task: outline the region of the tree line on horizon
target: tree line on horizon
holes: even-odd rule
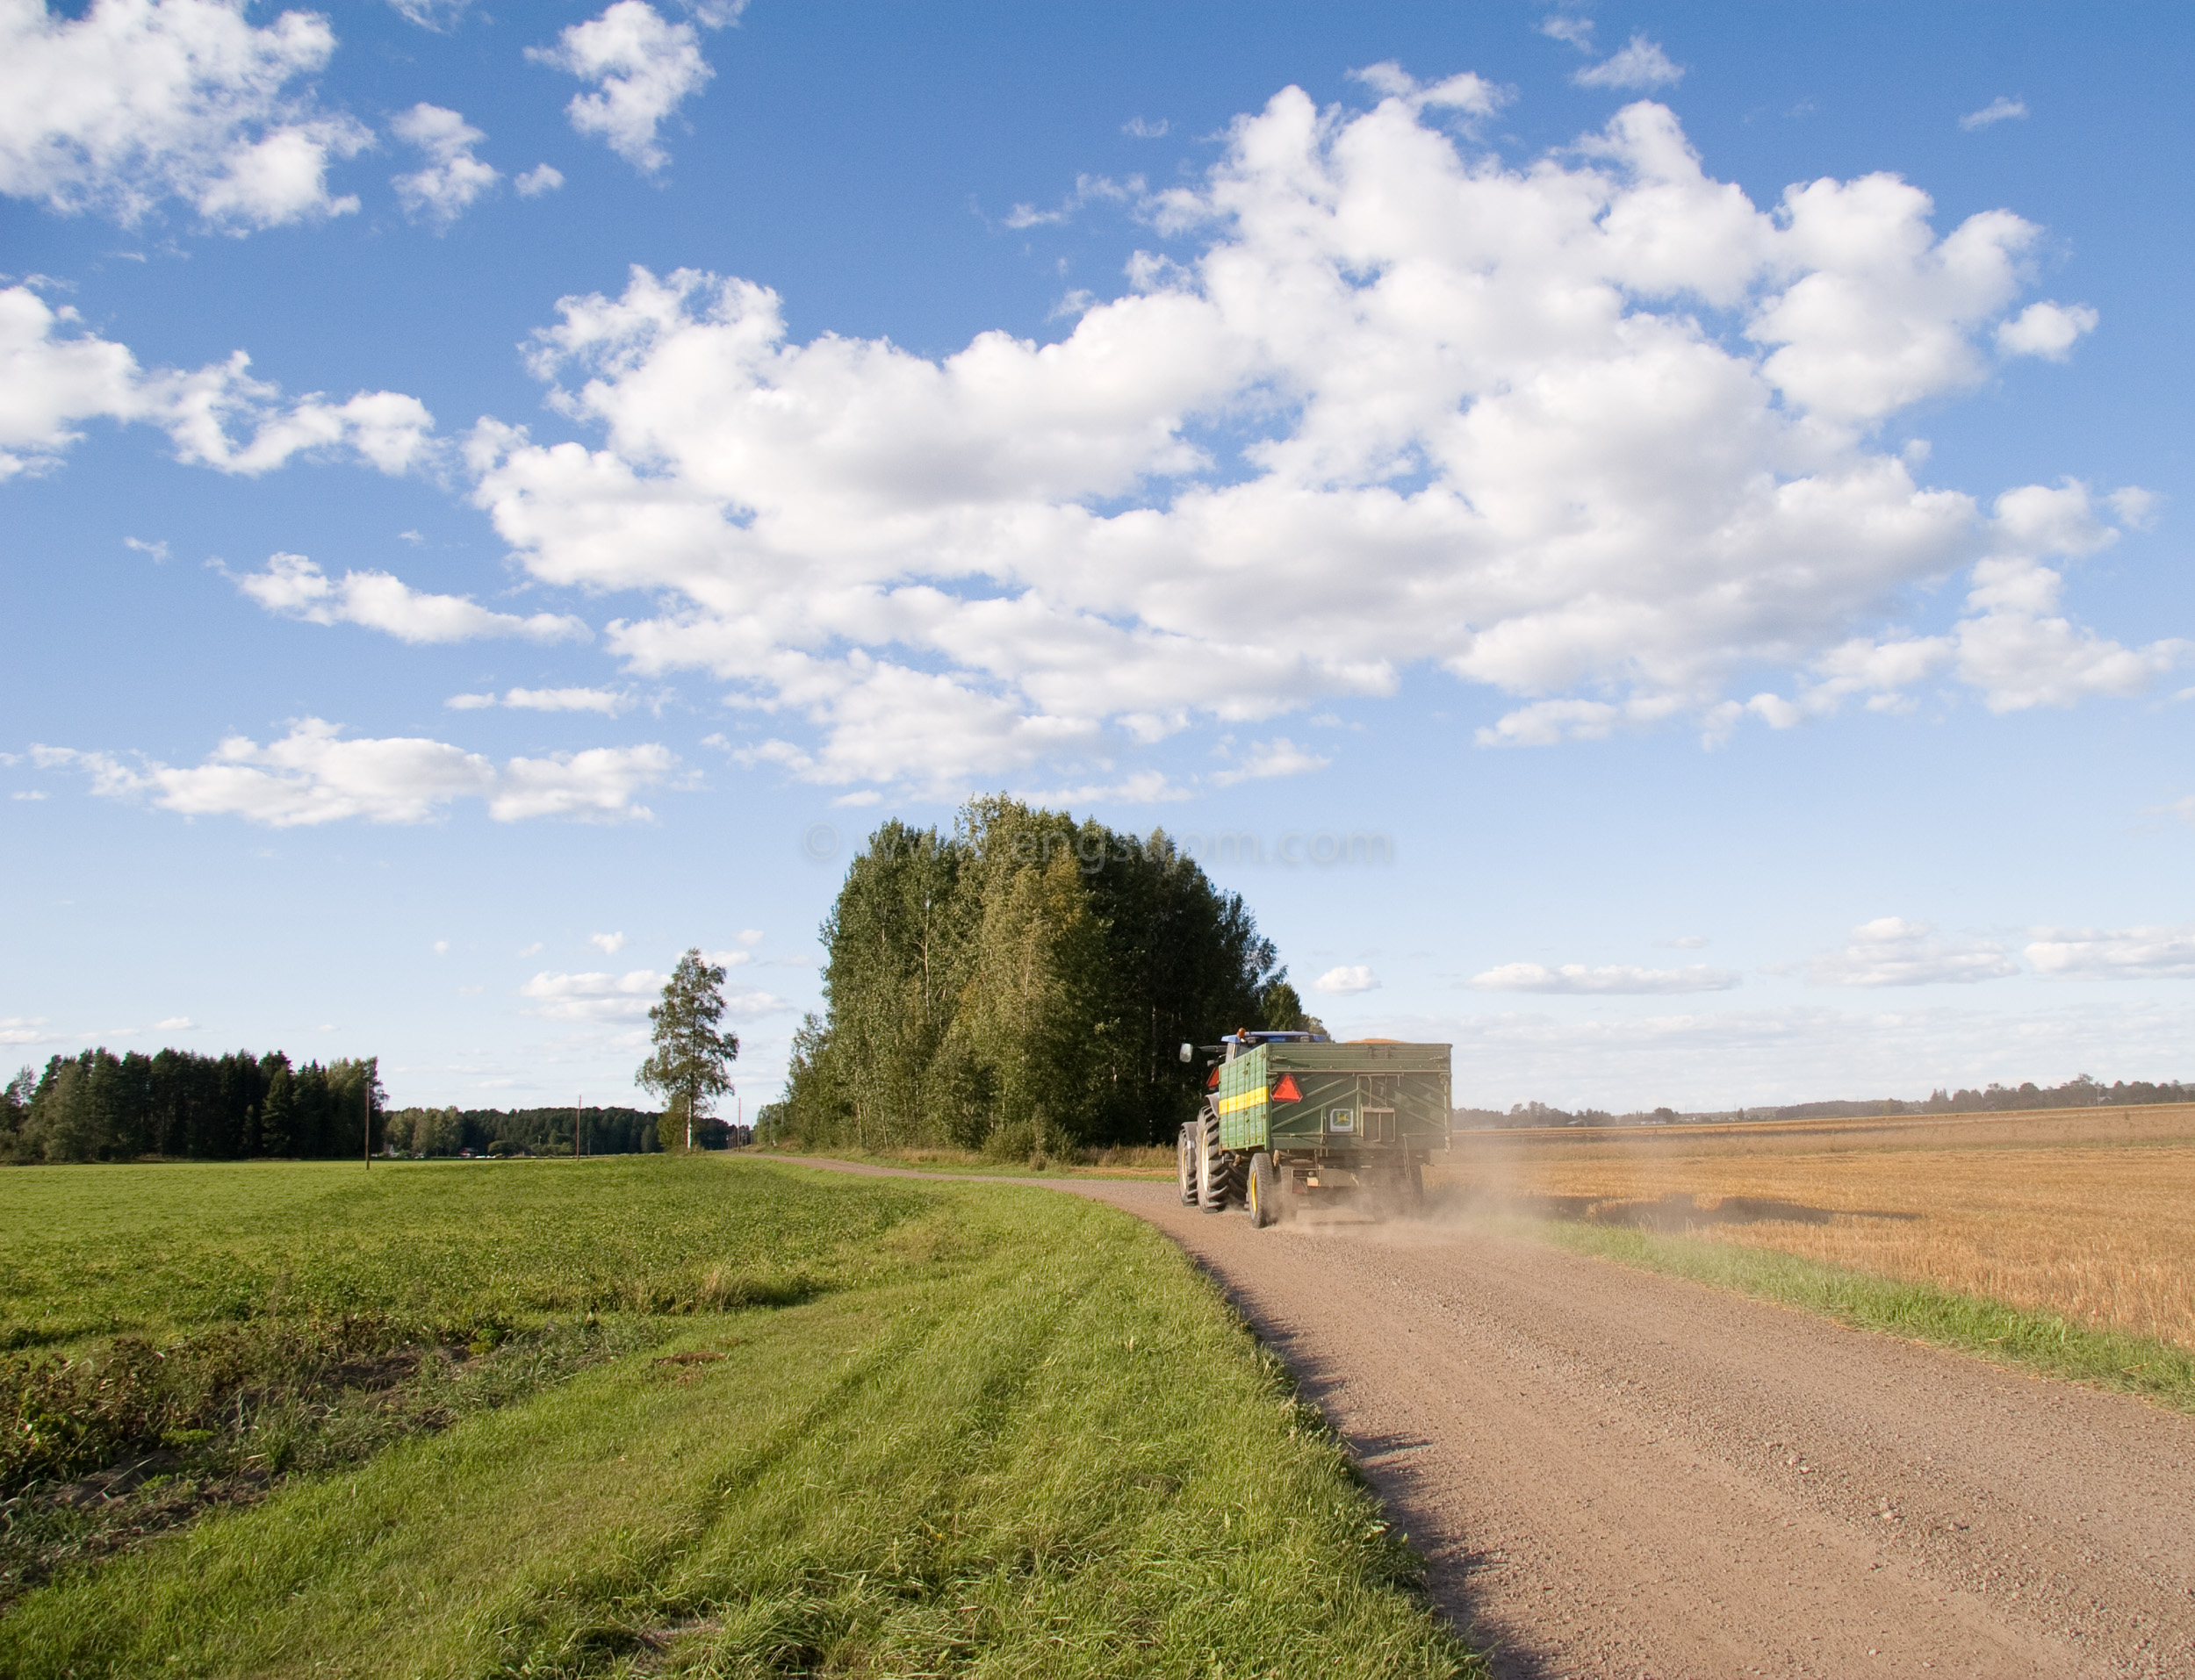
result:
[[[293,1065],[286,1053],[207,1055],[174,1049],[118,1055],[101,1047],[50,1058],[42,1072],[26,1067],[0,1089],[0,1164],[79,1163],[151,1159],[361,1159],[361,1122],[371,1098],[372,1152],[435,1157],[493,1153],[562,1154],[626,1154],[662,1151],[663,1114],[623,1107],[476,1109],[382,1107],[377,1057]],[[712,1118],[696,1125],[695,1146],[717,1150],[734,1141],[735,1128]]]
[[[0,1161],[17,1163],[111,1161],[153,1157],[192,1159],[236,1159],[273,1156],[304,1159],[358,1157],[365,1147],[364,1127],[372,1124],[379,1146],[378,1058],[343,1059],[295,1066],[284,1052],[234,1052],[218,1057],[171,1049],[117,1055],[103,1046],[48,1059],[42,1073],[25,1067],[0,1093]]]
[[[784,1098],[757,1115],[757,1138],[815,1147],[950,1145],[1018,1155],[1033,1149],[1165,1140],[1199,1102],[1206,1070],[1177,1060],[1181,1042],[1210,1042],[1240,1026],[1300,1030],[1308,1021],[1273,947],[1237,894],[1222,891],[1161,831],[1141,839],[999,795],[965,805],[949,834],[887,822],[854,859],[824,927],[825,1015],[807,1016],[795,1034]]]
[[[678,1142],[666,1143],[663,1138],[667,1114],[620,1107],[464,1109],[412,1106],[390,1111],[383,1122],[388,1145],[399,1152],[430,1158],[500,1153],[584,1155],[658,1152],[680,1146],[684,1136],[681,1121]],[[732,1141],[734,1128],[711,1117],[697,1122],[694,1137],[697,1148],[720,1149]]]
[[[1622,1114],[1588,1108],[1569,1112],[1538,1101],[1516,1103],[1508,1111],[1465,1107],[1453,1110],[1454,1124],[1472,1127],[1608,1126],[1698,1122],[1732,1122],[1846,1118],[1879,1116],[1990,1113],[2088,1107],[2195,1102],[2195,1081],[2117,1081],[2107,1087],[2085,1073],[2055,1087],[2041,1088],[2029,1081],[2015,1088],[1992,1082],[1982,1089],[1938,1088],[1927,1099],[1831,1100],[1786,1105],[1680,1113],[1666,1107]]]
[[[1820,1102],[1789,1105],[1774,1111],[1776,1118],[1802,1119],[1863,1113],[1903,1114],[1971,1114],[2096,1106],[2118,1106],[2195,1102],[2195,1081],[2116,1081],[2108,1087],[2084,1073],[2055,1087],[2042,1088],[2029,1081],[2011,1088],[1993,1081],[1982,1090],[1940,1088],[1923,1100],[1884,1099],[1878,1102]]]

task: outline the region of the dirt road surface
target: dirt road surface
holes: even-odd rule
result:
[[[1563,1676],[2195,1676],[2195,1422],[2128,1397],[2011,1374],[1968,1358],[1468,1226],[1295,1223],[1260,1232],[1241,1216],[1183,1208],[1170,1182],[1053,1181],[1137,1213],[1175,1238],[1219,1282],[1352,1445],[1367,1475],[1429,1562],[1436,1597],[1509,1680]]]

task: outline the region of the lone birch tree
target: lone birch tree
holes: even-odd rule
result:
[[[736,1033],[716,1030],[726,1007],[722,994],[725,968],[705,962],[698,947],[684,953],[664,987],[661,1002],[649,1010],[655,1049],[636,1074],[637,1083],[666,1101],[662,1141],[666,1148],[673,1146],[682,1122],[685,1148],[692,1150],[695,1119],[707,1116],[715,1099],[732,1089],[728,1067],[740,1049]]]

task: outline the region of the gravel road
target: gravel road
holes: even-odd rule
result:
[[[1269,1230],[1181,1206],[1171,1183],[1085,1180],[1053,1183],[1123,1207],[1169,1233],[1217,1279],[1353,1446],[1368,1475],[1430,1563],[1436,1597],[1508,1677],[1790,1676],[2195,1676],[2195,1422],[2129,1397],[2010,1374],[1975,1360],[1468,1226],[1296,1223]]]

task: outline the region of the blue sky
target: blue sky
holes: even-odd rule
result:
[[[379,1054],[396,1102],[627,1100],[654,987],[689,944],[729,964],[748,1103],[774,1095],[791,1027],[818,999],[815,930],[860,836],[884,815],[943,822],[966,793],[1004,788],[1200,845],[1337,1031],[1452,1039],[1459,1101],[1702,1108],[2031,1079],[2191,1075],[2195,621],[2186,557],[2191,25],[2177,7],[1047,6],[355,4],[318,13],[179,0],[50,8],[0,3],[0,527],[9,643],[0,771],[10,939],[0,1039],[23,1062],[86,1044]]]

